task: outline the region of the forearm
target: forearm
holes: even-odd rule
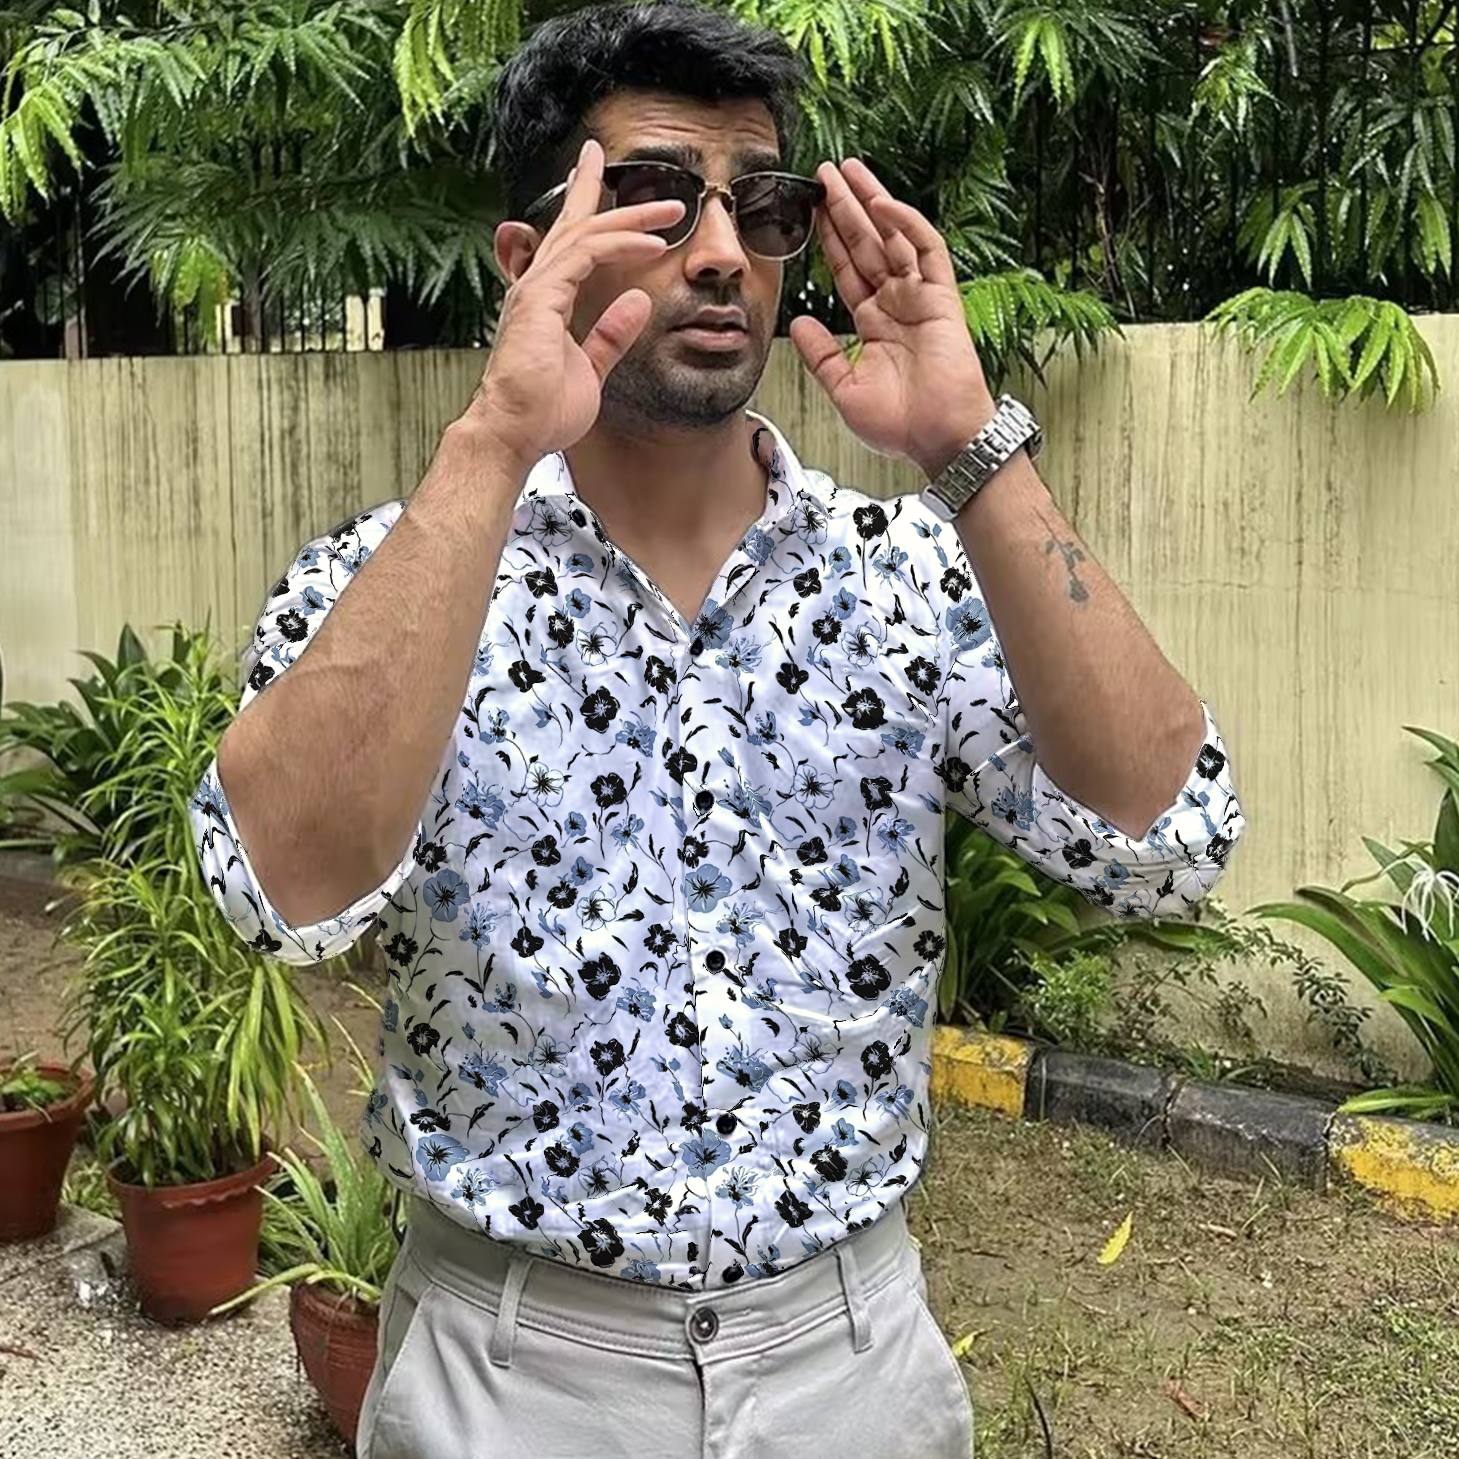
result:
[[[1203,739],[1204,718],[1198,696],[1167,660],[1130,605],[1055,504],[1025,452],[1020,450],[960,513],[956,529],[981,588],[1040,766],[1061,789],[1096,811],[1126,834],[1140,840],[1185,783]],[[921,463],[930,480],[951,457],[938,451]]]
[[[501,450],[469,414],[445,430],[429,469],[394,525],[348,583],[298,661],[256,697],[230,726],[218,748],[218,771],[243,842],[270,902],[291,925],[303,926],[330,917],[378,885],[407,850],[463,703],[516,499],[530,468]]]

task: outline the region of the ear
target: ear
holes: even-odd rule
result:
[[[524,274],[541,245],[542,237],[535,228],[516,220],[507,220],[498,224],[494,236],[494,259],[499,276],[509,286]]]

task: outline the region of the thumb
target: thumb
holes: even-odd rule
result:
[[[620,361],[641,333],[651,314],[653,301],[643,289],[629,289],[617,297],[604,309],[582,344],[600,379],[604,379]]]
[[[796,317],[791,323],[789,331],[791,339],[810,372],[831,398],[854,367],[846,359],[839,340],[818,320],[809,315]]]

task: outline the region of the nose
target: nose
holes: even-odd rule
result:
[[[706,266],[717,266],[722,270],[745,267],[747,259],[730,207],[730,199],[722,194],[711,192],[704,198],[695,230],[684,246],[695,256],[692,267],[696,272]]]

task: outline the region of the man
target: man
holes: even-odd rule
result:
[[[789,173],[794,59],[777,39],[689,5],[591,9],[542,26],[503,75],[495,124],[512,215],[495,237],[509,299],[483,383],[412,498],[366,511],[303,548],[260,615],[241,706],[193,805],[201,860],[223,911],[258,950],[298,965],[342,952],[378,918],[391,977],[361,1137],[389,1182],[412,1197],[407,1241],[382,1299],[380,1349],[359,1425],[360,1459],[461,1455],[965,1456],[973,1439],[969,1391],[933,1319],[902,1205],[927,1151],[929,1048],[944,950],[942,817],[952,807],[1039,870],[1122,917],[1180,916],[1211,889],[1244,825],[1218,729],[1059,512],[1032,467],[1037,425],[1017,402],[993,400],[972,349],[943,240],[858,160]],[[746,408],[770,350],[785,264],[815,233],[865,345],[854,366],[819,322],[797,318],[793,343],[847,428],[873,449],[917,462],[931,494],[876,503],[802,462],[774,422]],[[684,329],[705,308],[741,330]]]

